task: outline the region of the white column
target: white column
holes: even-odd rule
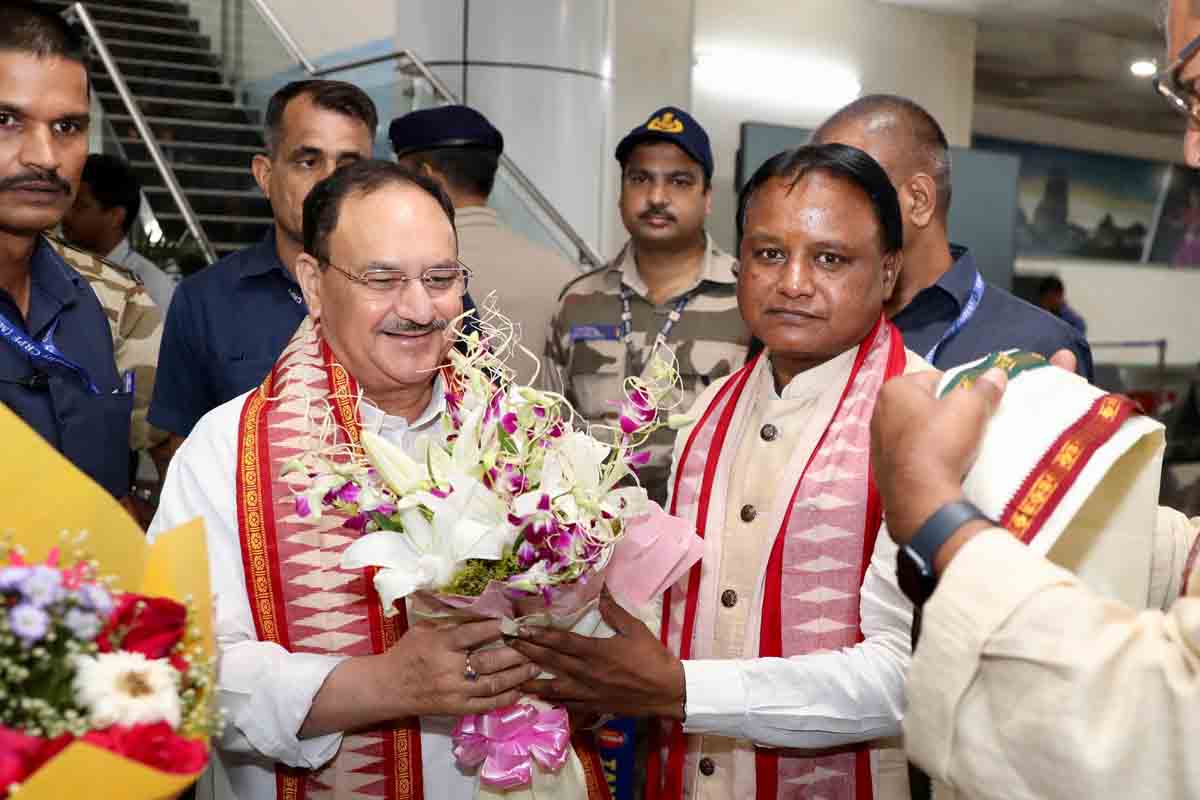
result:
[[[483,113],[504,135],[506,152],[594,249],[600,249],[604,151],[609,137],[612,0],[407,0],[398,5],[397,46],[414,50],[465,103]]]

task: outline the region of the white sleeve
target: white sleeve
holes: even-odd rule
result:
[[[744,660],[684,660],[686,688],[686,731],[747,739],[758,745],[806,749],[819,749],[899,735],[903,715],[904,679],[911,658],[910,635],[913,607],[900,589],[895,576],[897,548],[884,526],[880,531],[859,600],[864,642],[835,652],[823,652],[788,658],[768,658]]]
[[[279,645],[258,640],[246,592],[235,499],[236,436],[243,398],[238,398],[205,415],[174,456],[167,473],[158,510],[148,532],[149,538],[200,516],[205,521],[210,577],[216,611],[215,635],[218,652],[218,697],[226,724],[219,745],[226,752],[254,755],[295,767],[318,768],[335,755],[342,739],[340,732],[302,740],[297,736],[319,689],[343,657],[289,652]]]

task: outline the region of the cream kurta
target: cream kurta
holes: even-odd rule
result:
[[[895,546],[882,529],[862,589],[860,609],[865,643],[836,653],[817,653],[786,659],[760,659],[746,649],[758,636],[747,628],[759,616],[752,607],[762,582],[770,552],[800,474],[789,473],[789,465],[805,464],[833,415],[855,360],[857,348],[795,377],[779,396],[765,358],[746,387],[754,393],[747,432],[740,442],[726,444],[738,448],[728,477],[715,480],[714,487],[729,487],[718,565],[705,565],[703,584],[720,596],[711,645],[700,650],[709,658],[685,661],[688,733],[693,764],[710,759],[713,773],[691,775],[692,798],[737,798],[753,776],[738,775],[736,763],[753,765],[754,743],[785,747],[818,749],[898,735],[904,672],[908,664],[911,608],[895,581]],[[872,753],[877,799],[908,797],[906,765],[900,753],[894,750]],[[693,413],[701,413],[720,386],[718,382],[700,398]],[[920,358],[908,353],[907,372],[930,369]],[[677,439],[674,458],[676,466],[691,429],[684,429]],[[741,515],[746,506],[756,511],[749,523]]]
[[[1166,614],[1156,611],[1135,612],[1092,593],[1074,576],[1036,555],[1001,529],[979,535],[959,550],[925,609],[921,640],[908,680],[909,709],[904,726],[909,753],[934,777],[957,787],[959,798],[1008,800],[1200,798],[1200,762],[1194,757],[1200,736],[1200,583],[1193,572],[1187,597],[1177,600]],[[1155,537],[1155,574],[1174,576],[1156,583],[1163,596],[1152,598],[1152,604],[1171,601],[1184,573],[1183,563],[1200,523],[1169,509],[1160,509]]]

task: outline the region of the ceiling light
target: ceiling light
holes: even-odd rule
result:
[[[1151,77],[1157,73],[1157,65],[1155,61],[1142,59],[1134,61],[1130,65],[1130,70],[1133,75],[1142,78]]]

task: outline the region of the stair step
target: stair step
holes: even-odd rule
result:
[[[161,143],[166,158],[173,167],[189,165],[235,167],[249,172],[253,154],[264,152],[265,146],[230,145],[212,142],[199,142],[175,141],[167,144]],[[144,143],[135,136],[118,139],[126,156],[129,160],[150,161],[150,155]]]
[[[201,50],[211,53],[210,38],[195,32],[177,30],[144,24],[122,22],[98,21],[97,26],[106,42],[111,40],[122,41],[152,42],[157,46],[168,46]]]
[[[125,79],[131,90],[138,98],[158,98],[230,104],[235,104],[236,100],[234,91],[226,86],[184,81],[171,81],[159,79],[135,78],[125,74]],[[93,84],[99,93],[116,94],[115,85],[107,75],[93,75]]]
[[[93,6],[108,9],[117,9],[132,12],[141,13],[183,16],[188,14],[188,8],[184,4],[167,0],[113,0],[109,2],[99,3],[86,2],[85,5],[90,12]],[[38,0],[41,4],[60,8],[64,8],[73,4],[74,0]]]
[[[199,222],[213,246],[220,253],[241,249],[262,240],[273,223],[273,219],[269,217],[238,217],[223,215],[199,215]],[[181,215],[174,211],[155,214],[167,237],[175,239],[187,232],[186,223]]]
[[[146,120],[162,148],[170,147],[175,141],[190,142],[214,142],[223,146],[227,143],[261,148],[265,147],[262,132],[258,125],[192,120],[182,118],[147,116]],[[120,137],[137,138],[137,134],[131,117],[126,114],[110,113],[108,117]]]
[[[211,215],[243,217],[270,217],[272,212],[268,201],[257,189],[252,191],[188,189],[185,193],[190,204],[197,214],[203,216]],[[145,193],[153,209],[157,212],[174,212],[178,210],[166,187],[146,186]]]
[[[216,167],[198,164],[173,164],[172,168],[177,179],[187,193],[195,189],[219,189],[239,191],[249,191],[257,188],[253,176],[247,167]],[[162,185],[161,175],[152,161],[130,161],[131,167],[145,185]]]
[[[219,69],[211,65],[181,65],[158,59],[143,59],[131,56],[123,56],[116,59],[119,69],[126,79],[186,81],[192,83],[201,83],[217,86],[223,86],[223,78]],[[103,65],[97,60],[92,61],[92,74],[105,75]]]
[[[199,23],[182,12],[172,13],[122,7],[116,4],[103,4],[87,2],[85,7],[96,22],[124,22],[156,26],[172,30],[199,32]],[[72,4],[63,0],[41,0],[40,4],[53,7],[57,12]]]
[[[111,54],[119,61],[125,58],[132,58],[163,61],[180,66],[204,66],[216,69],[219,59],[208,50],[113,39],[105,37],[105,42]]]
[[[190,121],[202,121],[257,126],[258,111],[251,111],[231,103],[186,100],[177,98],[161,98],[138,96],[137,101],[143,114],[149,117],[178,118]],[[119,95],[114,93],[97,92],[108,114],[126,114],[125,106]]]

